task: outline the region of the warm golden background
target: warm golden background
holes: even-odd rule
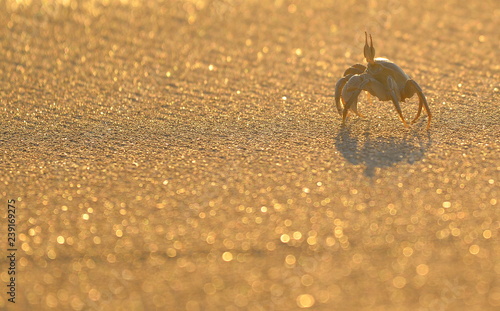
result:
[[[7,199],[18,199],[18,310],[300,310],[497,310],[500,306],[500,246],[499,242],[500,124],[500,6],[497,0],[475,1],[251,1],[233,0],[193,1],[141,1],[5,0],[0,2],[0,197],[5,218]],[[360,98],[365,119],[351,118],[344,129],[333,103],[333,88],[347,66],[363,61],[364,30],[372,32],[377,53],[396,62],[423,87],[434,116],[430,131],[425,130],[426,116],[409,130],[404,128],[391,104]],[[416,114],[418,100],[414,99],[402,110],[408,119]],[[5,285],[7,261],[2,254],[0,276]],[[2,287],[0,309],[16,310],[8,304]],[[6,245],[6,218],[0,227],[2,245]]]

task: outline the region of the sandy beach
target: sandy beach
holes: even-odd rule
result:
[[[491,311],[500,309],[500,46],[500,7],[498,1],[423,0],[320,1],[194,0],[149,1],[129,0],[7,0],[0,2],[0,187],[1,217],[0,310],[142,310],[231,311],[346,310]],[[425,113],[409,128],[404,127],[392,104],[361,94],[358,106],[365,118],[350,115],[344,127],[334,103],[334,86],[349,66],[363,62],[364,31],[371,32],[377,55],[394,61],[422,87],[433,115],[429,131]],[[417,113],[417,96],[402,104],[403,115],[410,121]],[[15,219],[15,244],[8,246],[9,219]],[[10,285],[11,271],[15,272],[15,286]]]

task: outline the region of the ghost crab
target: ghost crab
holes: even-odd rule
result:
[[[373,46],[372,37],[370,33],[370,47],[368,44],[368,35],[365,31],[365,38],[364,55],[368,65],[356,64],[346,70],[343,77],[337,82],[335,90],[335,101],[337,109],[343,120],[343,125],[345,123],[349,109],[359,116],[364,117],[357,111],[357,100],[359,95],[363,90],[383,101],[392,101],[405,127],[409,127],[402,113],[399,103],[417,94],[419,101],[418,113],[411,123],[415,123],[420,116],[423,106],[428,116],[427,125],[427,129],[429,129],[432,116],[428,104],[420,86],[405,73],[399,66],[385,58],[375,58],[375,50]]]

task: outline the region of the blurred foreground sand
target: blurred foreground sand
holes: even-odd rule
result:
[[[146,5],[138,1],[6,1],[0,2],[0,142],[1,150],[0,203],[12,198],[18,199],[17,310],[28,310],[318,310],[497,310],[500,306],[500,245],[499,241],[500,125],[499,103],[500,73],[500,8],[497,1],[323,1],[157,1]],[[333,88],[347,66],[364,61],[362,51],[365,29],[373,34],[377,54],[394,60],[423,87],[434,116],[430,131],[425,130],[426,116],[410,129],[404,129],[391,104],[362,99],[360,106],[367,119],[351,118],[343,130],[333,103]],[[414,99],[402,109],[407,118],[415,115],[418,101]],[[6,258],[2,256],[0,275],[3,283],[8,280]],[[2,291],[0,309],[15,310]],[[2,219],[1,239],[6,241],[6,218]]]

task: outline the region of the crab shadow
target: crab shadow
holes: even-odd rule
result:
[[[394,133],[382,136],[378,134],[374,134],[368,129],[352,129],[348,126],[342,126],[335,139],[335,144],[336,148],[347,161],[355,165],[365,165],[364,174],[369,177],[374,177],[378,168],[388,168],[402,162],[412,164],[423,159],[427,150],[431,146],[432,142],[428,131],[415,131],[411,130],[405,133]]]

